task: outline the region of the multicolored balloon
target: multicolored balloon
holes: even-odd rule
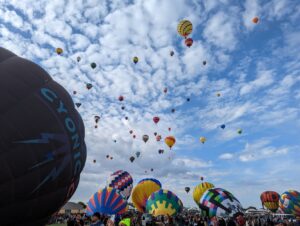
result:
[[[153,193],[152,194],[147,201],[146,206],[146,212],[155,216],[165,215],[172,216],[182,211],[183,207],[182,201],[173,193],[171,191],[167,190],[160,189],[160,190]]]
[[[275,213],[278,209],[279,205],[279,200],[280,196],[277,192],[273,191],[266,191],[262,193],[260,197],[263,206],[264,206],[271,211]]]
[[[109,187],[117,189],[124,199],[128,200],[131,194],[131,192],[133,188],[133,181],[132,177],[127,171],[119,170],[110,175],[110,176],[107,181],[107,187]]]
[[[297,217],[300,217],[300,194],[298,191],[292,190],[291,190],[284,192],[280,197],[279,202],[279,206],[282,211],[286,214],[291,214]]]
[[[88,202],[86,212],[87,216],[91,216],[92,215],[96,212],[107,215],[122,214],[126,212],[128,208],[127,207],[127,201],[123,199],[122,195],[116,190],[118,189],[110,188],[105,188],[101,190],[100,190],[93,195]]]
[[[193,27],[192,23],[188,20],[184,20],[180,21],[180,22],[177,27],[178,34],[184,37],[185,38],[192,33],[193,29]]]
[[[153,178],[146,178],[142,180],[134,187],[134,188],[132,192],[132,202],[136,209],[140,212],[144,213],[146,210],[146,203],[148,199],[152,193],[157,191],[161,189],[161,183],[157,180]]]
[[[218,188],[213,188],[208,190],[202,195],[202,196],[200,200],[199,207],[202,211],[202,214],[206,216],[212,217],[216,216],[221,217],[226,217],[230,216],[231,217],[238,213],[243,213],[243,209],[241,204],[240,203],[230,192],[225,190],[226,189]]]

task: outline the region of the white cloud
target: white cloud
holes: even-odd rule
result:
[[[230,153],[223,153],[225,154],[221,154],[219,157],[219,159],[225,160],[229,160],[234,158],[234,155]]]

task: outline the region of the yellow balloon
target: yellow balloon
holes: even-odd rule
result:
[[[193,31],[193,26],[191,22],[187,20],[183,20],[178,24],[177,29],[177,30],[179,34],[180,35],[186,38],[190,33],[191,35],[192,29]]]
[[[135,56],[133,59],[133,61],[135,64],[138,63],[139,60],[138,57]]]
[[[214,185],[210,183],[206,182],[204,182],[200,184],[195,187],[193,193],[193,198],[197,205],[198,203],[199,205],[200,200],[202,196],[205,192],[206,191],[209,189],[214,188]]]
[[[204,144],[205,143],[207,139],[204,137],[200,137],[200,142]]]
[[[170,150],[172,148],[176,141],[175,137],[173,136],[169,136],[165,138],[165,142],[167,145],[168,147],[169,145]]]
[[[146,203],[151,194],[161,189],[161,184],[158,180],[151,178],[146,178],[148,179],[141,180],[134,188],[132,192],[132,197],[131,195],[132,202],[136,209],[140,212],[144,213],[146,210]]]
[[[56,52],[59,56],[60,55],[63,53],[63,49],[61,48],[56,48]]]

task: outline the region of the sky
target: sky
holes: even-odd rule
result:
[[[71,201],[88,201],[90,196],[99,189],[105,187],[108,176],[113,172],[120,169],[128,171],[132,176],[135,184],[143,178],[154,177],[161,181],[164,189],[168,189],[177,194],[186,206],[195,207],[191,191],[188,195],[184,190],[186,186],[193,188],[201,182],[200,177],[216,186],[230,191],[237,197],[245,208],[249,206],[261,207],[259,196],[263,191],[272,190],[282,193],[290,189],[300,190],[299,174],[300,170],[299,108],[300,98],[300,2],[295,0],[275,0],[271,1],[249,0],[54,0],[0,0],[0,45],[40,65],[71,94],[75,103],[79,102],[83,105],[78,109],[85,123],[87,151],[88,155],[79,186]],[[187,48],[184,44],[184,40],[177,32],[177,25],[183,18],[193,22],[193,31],[190,37],[194,39],[193,47]],[[164,137],[172,135],[177,139],[172,151],[162,141],[156,142],[154,131]],[[138,151],[142,155],[132,163],[128,159]],[[61,47],[65,52],[59,57],[55,52],[56,47]],[[150,138],[146,145],[142,140],[143,134],[148,134]],[[152,120],[154,116],[160,116],[160,121],[156,126]],[[95,114],[101,117],[96,129],[94,118]],[[198,139],[203,135],[208,140],[203,145]],[[135,65],[132,61],[133,56],[139,56],[139,62]],[[254,24],[251,19],[259,16],[259,23]],[[98,65],[95,70],[89,66],[93,61]],[[121,94],[126,99],[121,103],[117,100]],[[86,83],[91,83],[94,88],[87,90]],[[164,149],[164,155],[158,155],[158,149]],[[136,135],[136,139],[131,138],[130,129]],[[163,91],[165,87],[169,88],[166,95]],[[225,129],[219,128],[222,123],[226,125]],[[112,156],[113,160],[106,159],[106,155]],[[236,132],[242,128],[242,135]],[[171,49],[176,54],[170,56]],[[78,55],[82,61],[77,62]],[[175,113],[170,112],[174,107]]]

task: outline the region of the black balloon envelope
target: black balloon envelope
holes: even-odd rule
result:
[[[86,148],[84,140],[84,126],[81,118],[74,106],[71,97],[64,88],[57,83],[39,66],[25,59],[19,57],[7,50],[0,48],[0,164],[0,225],[36,226],[45,225],[51,216],[61,208],[71,197],[78,186],[80,175],[86,160]]]

